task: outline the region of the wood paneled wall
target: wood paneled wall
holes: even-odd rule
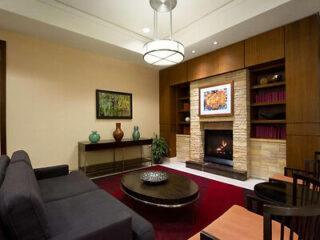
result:
[[[248,67],[277,60],[284,58],[284,26],[276,29],[269,31],[245,40],[245,66]]]
[[[319,34],[319,15],[314,15],[309,17],[276,29],[261,34],[240,42],[201,56],[167,69],[160,71],[160,131],[170,143],[171,148],[175,151],[175,124],[174,113],[175,101],[174,91],[171,86],[220,74],[278,60],[285,58],[286,84],[287,100],[286,110],[287,114],[287,166],[302,168],[304,167],[304,159],[313,157],[314,150],[320,151],[320,74],[319,55],[320,51],[319,44],[320,39]]]
[[[187,62],[188,64],[188,69],[187,80],[191,81],[212,76],[215,75],[237,70],[244,68],[244,42],[240,42],[229,46],[210,53],[193,59]]]
[[[187,62],[183,62],[183,63],[178,64],[168,69],[168,76],[170,80],[170,85],[175,85],[185,83],[187,79]]]
[[[6,154],[7,152],[6,139],[6,42],[2,41],[0,41],[0,142],[1,148],[0,155],[2,154]]]
[[[304,159],[313,158],[313,152],[320,149],[320,73],[319,54],[320,50],[319,45],[319,18],[316,14],[312,16],[285,26],[285,55],[287,103],[286,107],[287,117],[287,166],[292,167],[304,168]]]

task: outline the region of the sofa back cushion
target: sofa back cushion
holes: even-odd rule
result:
[[[32,165],[29,157],[27,153],[23,150],[19,150],[19,151],[14,152],[11,158],[11,163],[21,162],[25,162],[26,164],[32,168]]]
[[[1,156],[0,157],[0,186],[1,186],[5,177],[6,171],[8,166],[10,162],[10,160],[8,156],[7,155],[3,155]]]
[[[5,179],[0,190],[0,213],[3,225],[5,224],[7,231],[13,239],[38,239],[40,240],[49,238],[45,207],[41,197],[39,187],[35,177],[33,169],[28,166],[24,161],[12,163],[8,166]]]

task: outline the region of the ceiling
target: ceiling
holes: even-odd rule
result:
[[[92,51],[112,57],[148,66],[143,61],[141,53],[144,44],[153,38],[153,11],[149,4],[149,0],[54,0],[0,0],[0,28],[16,31],[67,45]],[[314,0],[187,0],[178,0],[177,6],[173,11],[173,38],[183,43],[186,49],[185,60],[189,59],[228,45],[310,15],[320,11],[320,0]],[[161,12],[158,16],[159,21],[158,34],[160,38],[169,38],[169,14]],[[149,28],[150,32],[144,32],[143,28]],[[218,44],[214,45],[215,40]]]

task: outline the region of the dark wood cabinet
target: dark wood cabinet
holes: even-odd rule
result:
[[[170,76],[169,69],[165,69],[160,71],[159,76],[159,89],[160,117],[160,124],[175,124],[175,89],[170,86]]]
[[[284,58],[284,27],[278,28],[245,40],[245,66],[248,67],[277,60]]]
[[[298,168],[303,169],[305,168],[305,159],[314,159],[314,153],[315,151],[319,151],[320,147],[320,137],[318,136],[296,135],[288,135],[287,138],[287,166],[290,167]]]
[[[188,81],[187,76],[187,63],[185,62],[178,64],[168,69],[169,71],[169,79],[170,85],[176,85],[184,83]]]
[[[287,106],[288,122],[293,123],[319,122],[320,116],[320,96],[319,91],[320,87],[319,70],[319,43],[319,35],[318,16],[313,16],[294,23],[290,24],[285,27],[286,43],[286,66],[287,88],[287,94],[288,104]]]
[[[319,17],[316,15],[309,17],[285,26],[285,56],[287,100],[286,110],[287,116],[287,166],[290,167],[304,168],[304,160],[313,157],[313,153],[320,150],[320,81],[319,44]]]
[[[159,115],[160,121],[160,136],[164,138],[168,143],[171,149],[170,153],[170,157],[175,157],[176,152],[175,148],[176,120],[176,92],[174,87],[170,86],[170,69],[165,69],[160,71],[159,76],[159,89],[160,117]]]
[[[240,42],[229,46],[199,57],[193,59],[187,62],[188,64],[187,71],[188,69],[188,80],[191,81],[208,77],[244,68],[244,42]]]

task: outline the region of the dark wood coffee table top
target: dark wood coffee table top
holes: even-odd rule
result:
[[[146,171],[137,171],[126,174],[122,178],[121,183],[121,187],[124,192],[129,196],[139,201],[143,202],[147,204],[155,205],[161,207],[181,207],[189,204],[193,202],[198,199],[199,193],[199,189],[197,184],[189,178],[179,175],[167,172],[168,176],[168,180],[164,183],[160,184],[147,184],[143,182],[140,178],[140,174]]]

